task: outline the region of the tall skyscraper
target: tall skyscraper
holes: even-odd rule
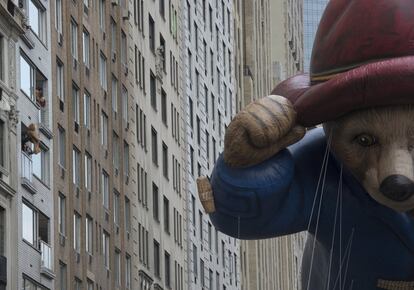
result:
[[[133,212],[133,234],[135,255],[133,272],[135,284],[134,289],[187,289],[186,278],[187,245],[186,240],[186,188],[184,180],[187,164],[185,153],[186,148],[185,129],[182,121],[185,113],[185,108],[182,99],[181,88],[184,76],[180,50],[181,46],[182,4],[180,0],[162,1],[134,0],[130,9],[133,13],[130,17],[129,58],[133,99],[132,103],[133,117],[132,130],[135,137],[132,144],[131,152],[133,176],[132,203],[136,205]]]
[[[244,94],[245,106],[252,100],[268,95],[277,84],[287,78],[303,70],[303,35],[302,30],[303,24],[302,11],[303,7],[301,1],[291,1],[279,0],[277,1],[244,1],[244,36],[245,73],[245,79]],[[264,240],[241,241],[242,289],[299,289],[300,266],[304,241],[306,234],[301,234]],[[253,23],[260,23],[260,27],[254,27]],[[250,18],[257,15],[260,20]],[[255,68],[253,75],[251,67]],[[255,40],[252,45],[251,40]]]
[[[310,66],[310,62],[314,40],[319,23],[326,6],[329,0],[303,0],[303,22],[304,44],[304,71],[309,73]]]
[[[130,13],[127,1],[98,0],[71,1],[58,0],[50,2],[52,14],[50,20],[51,33],[50,38],[53,84],[49,90],[53,99],[53,120],[54,144],[53,173],[54,209],[55,223],[50,226],[55,242],[54,261],[56,276],[52,289],[100,289],[104,290],[121,289],[132,289],[132,274],[135,245],[137,244],[137,228],[132,227],[132,212],[136,212],[137,200],[136,168],[130,157],[134,147],[134,122],[133,105],[135,101],[132,94],[129,61]]]
[[[233,19],[234,9],[232,1],[224,0],[202,0],[200,1],[183,1],[182,45],[181,55],[183,62],[182,102],[185,109],[184,119],[186,168],[184,180],[187,203],[187,269],[188,289],[240,289],[239,262],[239,242],[215,230],[209,218],[204,212],[199,201],[196,184],[197,177],[210,174],[215,162],[223,148],[225,130],[235,112],[235,100],[236,88],[234,58],[234,23]]]

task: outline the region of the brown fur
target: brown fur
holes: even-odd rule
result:
[[[387,177],[393,174],[398,174],[403,175],[414,181],[414,107],[406,105],[404,106],[393,106],[381,107],[353,112],[335,120],[324,124],[326,135],[332,134],[332,144],[331,149],[335,154],[354,175],[364,187],[371,196],[380,203],[396,210],[403,211],[414,209],[414,196],[403,202],[396,202],[389,199],[382,194],[379,190],[381,182]],[[355,140],[357,136],[365,133],[376,137],[377,143],[370,147],[364,147],[358,144]]]

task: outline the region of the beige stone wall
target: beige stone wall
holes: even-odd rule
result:
[[[285,79],[303,70],[303,31],[302,2],[290,0],[258,1],[244,1],[244,19],[243,23],[244,31],[244,89],[243,106],[247,105],[250,101],[268,94],[279,83]],[[259,241],[243,241],[241,245],[242,281],[242,289],[258,289],[263,290],[286,289],[292,290],[300,289],[300,267],[306,233]]]

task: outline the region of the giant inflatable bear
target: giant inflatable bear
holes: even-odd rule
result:
[[[414,0],[331,0],[323,16],[316,36],[311,63],[311,74],[298,75],[283,82],[275,88],[271,95],[258,100],[249,105],[234,118],[226,132],[224,153],[219,157],[207,185],[205,180],[200,180],[200,196],[216,228],[231,236],[242,239],[263,239],[305,231],[309,233],[302,263],[302,290],[345,289],[361,290],[384,289],[414,289],[414,150]],[[320,123],[324,127],[305,131],[305,128],[318,127]]]

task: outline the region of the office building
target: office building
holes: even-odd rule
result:
[[[136,183],[134,167],[130,157],[133,141],[133,97],[130,82],[131,71],[129,65],[129,28],[131,12],[128,1],[97,0],[71,1],[57,0],[48,2],[51,6],[50,31],[51,61],[53,84],[50,89],[53,106],[54,153],[53,158],[53,204],[55,223],[50,226],[54,234],[54,264],[56,276],[53,289],[98,289],[102,290],[123,289],[133,289],[133,280],[132,275],[135,258],[134,246],[137,242],[132,226],[132,215],[135,205]]]
[[[249,80],[247,87],[245,81],[244,94],[245,105],[251,100],[268,95],[277,84],[287,78],[303,70],[303,37],[302,30],[303,24],[302,11],[303,7],[301,1],[280,0],[276,1],[244,1],[245,13],[244,26],[248,25],[251,29],[244,29],[245,42],[244,51],[246,58],[260,52],[262,56],[247,59],[246,67],[250,68],[246,72],[252,71],[256,67],[255,78],[251,72],[244,76]],[[242,289],[262,289],[266,290],[279,289],[300,289],[300,267],[304,243],[305,233],[300,234],[264,240],[241,241]],[[251,28],[249,17],[261,14],[261,21],[252,21],[256,23],[260,23],[264,26],[259,30]],[[257,38],[257,31],[262,32],[264,39],[260,40],[261,46],[259,52],[248,40]],[[261,91],[261,95],[251,95],[256,94]],[[261,63],[256,62],[262,59]]]
[[[225,130],[235,112],[235,101],[236,87],[234,57],[234,12],[233,1],[225,0],[202,0],[198,1],[183,1],[182,44],[181,54],[183,61],[182,101],[185,111],[184,119],[186,168],[184,172],[187,206],[187,270],[188,289],[240,289],[240,281],[239,268],[240,264],[239,249],[239,242],[235,239],[224,235],[216,230],[202,208],[197,194],[196,179],[200,176],[209,175],[223,147]]]
[[[181,45],[181,2],[177,0],[166,1],[162,0],[153,1],[135,0],[129,10],[133,12],[130,18],[130,65],[133,102],[133,122],[132,131],[135,136],[131,147],[133,190],[134,217],[133,221],[135,248],[134,279],[137,283],[136,289],[187,289],[186,278],[186,255],[187,247],[185,234],[186,226],[186,191],[184,180],[186,161],[184,157],[185,139],[183,123],[184,109],[181,98],[182,68],[180,49]]]

